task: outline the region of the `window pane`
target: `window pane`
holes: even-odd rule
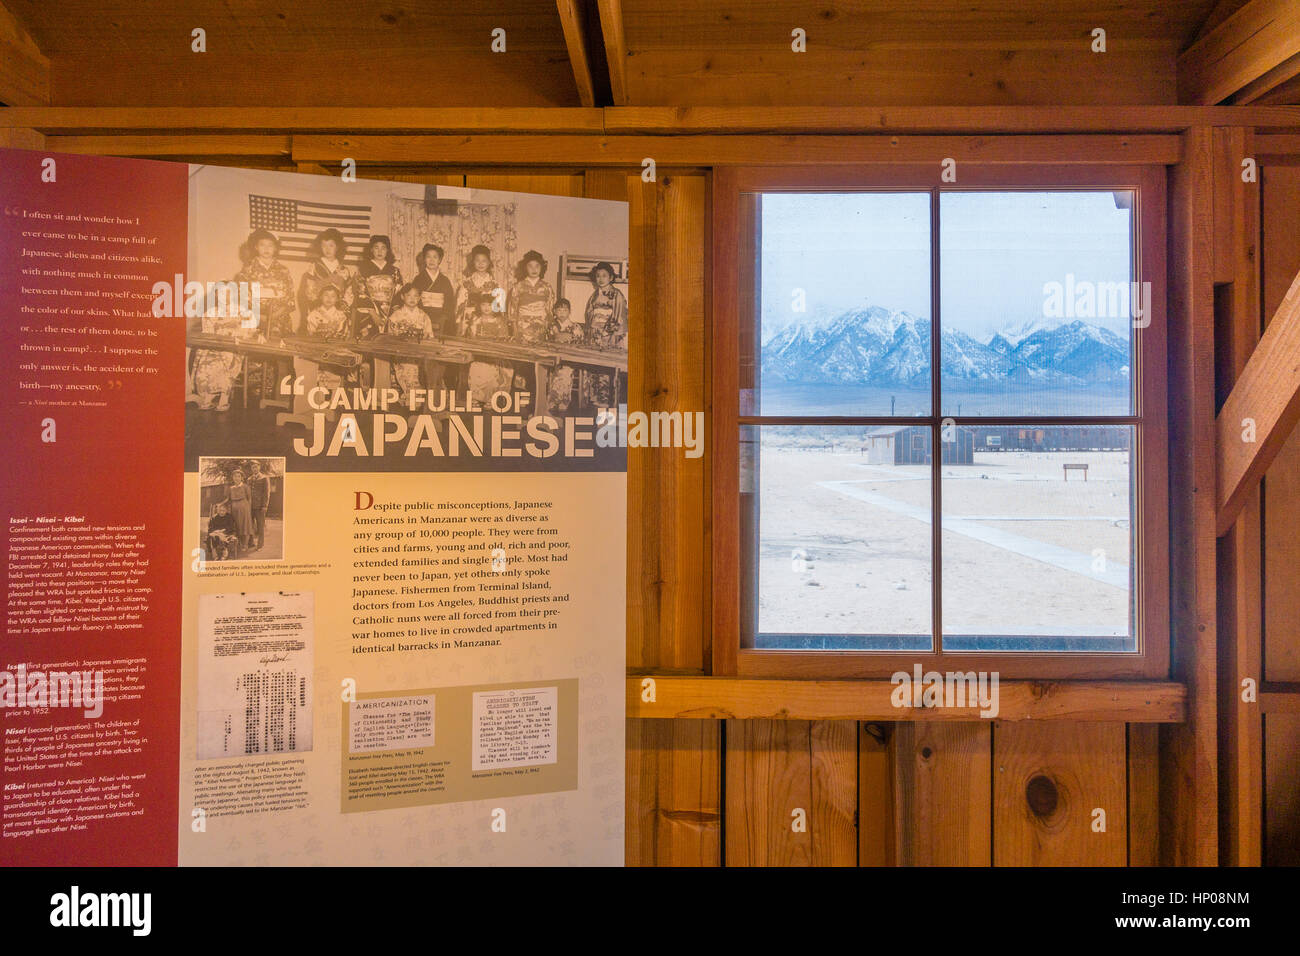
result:
[[[1050,192],[944,192],[940,200],[941,348],[941,415],[1131,415],[1132,328],[1149,320],[1149,295],[1132,285],[1132,191],[1078,191]]]
[[[1130,426],[1051,426],[1029,425],[960,427],[948,432],[954,449],[941,469],[943,650],[1018,650],[1135,651],[1132,596],[1133,430]]]
[[[931,300],[930,197],[928,193],[875,193],[762,194],[756,230],[759,237],[758,275],[744,277],[758,289],[759,357],[753,383],[741,384],[757,394],[741,396],[741,414],[877,416],[929,414],[931,403]]]
[[[751,646],[773,648],[932,649],[932,586],[931,473],[928,463],[931,427],[921,426],[885,430],[856,426],[769,426],[742,428],[740,489],[750,507],[742,506],[742,531],[756,576],[756,621],[750,621]]]

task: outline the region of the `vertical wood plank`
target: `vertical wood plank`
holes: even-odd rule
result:
[[[1220,860],[1227,865],[1259,866],[1262,810],[1262,725],[1258,705],[1241,701],[1240,681],[1244,676],[1259,681],[1262,640],[1261,494],[1252,490],[1233,527],[1219,542],[1218,580],[1219,717],[1218,742],[1222,778],[1220,817]],[[1226,395],[1244,368],[1260,337],[1259,266],[1260,184],[1242,182],[1241,160],[1253,154],[1253,133],[1243,128],[1215,129],[1215,280],[1226,283],[1225,314],[1215,316],[1227,328],[1220,328],[1217,383],[1220,395]]]
[[[718,866],[721,862],[721,810],[720,721],[710,720],[688,720],[628,719],[627,724],[627,768],[626,865],[631,866]]]
[[[1212,131],[1198,126],[1183,133],[1184,158],[1170,174],[1169,341],[1169,420],[1171,622],[1171,675],[1188,686],[1186,722],[1161,727],[1161,863],[1172,865],[1215,865],[1218,861],[1216,590],[1216,507],[1214,402],[1213,173]]]
[[[750,479],[742,486],[740,475],[743,450],[739,425],[740,363],[717,358],[739,353],[743,324],[740,320],[743,237],[755,234],[757,203],[742,202],[737,169],[724,166],[713,169],[710,224],[713,238],[710,259],[709,320],[709,393],[712,442],[709,479],[710,525],[712,529],[710,575],[712,605],[709,618],[712,640],[710,663],[713,674],[730,675],[737,673],[739,646],[748,614],[741,615],[741,593],[746,581],[742,549],[751,541],[750,523],[741,519],[742,502],[755,497]]]
[[[677,185],[662,215],[656,196],[649,203],[638,173],[613,168],[586,171],[582,193],[591,199],[630,200],[629,409],[692,407],[704,388],[703,350],[677,351],[682,334],[703,336],[703,271],[689,264],[703,259],[704,180]],[[628,450],[628,597],[627,634],[629,667],[671,667],[702,670],[706,656],[707,574],[704,564],[704,458],[693,464],[674,449]],[[717,866],[722,861],[721,788],[721,721],[628,720],[627,857],[628,865]],[[677,401],[648,405],[647,362],[654,362],[654,350],[668,350],[679,367],[654,365],[654,379],[673,383]],[[659,236],[658,230],[682,228],[681,236]],[[700,311],[693,317],[687,307],[698,298]],[[665,177],[664,189],[673,189],[671,177]],[[662,287],[669,289],[666,300],[658,294]],[[683,561],[692,550],[701,557]],[[675,455],[668,462],[652,456]]]
[[[988,722],[970,723],[916,721],[896,724],[891,743],[895,773],[895,817],[898,863],[913,866],[989,866],[992,860],[991,839],[992,806],[991,755],[992,726]]]
[[[704,412],[705,370],[704,286],[706,180],[703,175],[661,172],[657,182],[643,183],[639,175],[623,172],[622,194],[608,171],[587,173],[587,196],[630,199],[630,258],[629,411]],[[704,671],[709,653],[707,535],[707,456],[688,458],[682,448],[634,448],[628,450],[628,667]]]
[[[994,729],[994,864],[998,866],[1124,866],[1127,861],[1127,780],[1125,724],[1117,723],[1023,722],[1000,722]],[[1105,812],[1105,832],[1094,831],[1094,813],[1098,808]]]
[[[1128,812],[1127,816],[1128,864],[1135,867],[1147,867],[1159,865],[1158,728],[1151,724],[1129,724],[1127,729],[1128,739],[1127,772]]]
[[[857,864],[858,838],[854,821],[857,802],[857,727],[853,721],[728,720],[726,724],[726,863],[731,866],[853,866]],[[797,833],[794,828],[796,810],[802,810],[805,829]]]
[[[875,723],[860,723],[859,730],[858,775],[858,864],[863,867],[893,866],[896,862],[893,803],[893,766],[888,736],[896,731],[892,725]]]

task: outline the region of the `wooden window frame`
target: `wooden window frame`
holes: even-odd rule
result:
[[[712,673],[721,676],[807,678],[882,678],[920,663],[926,670],[997,671],[1003,679],[1049,680],[1160,679],[1168,677],[1172,636],[1170,626],[1166,259],[1166,168],[1162,165],[998,165],[961,164],[958,183],[940,183],[938,159],[923,165],[913,162],[844,166],[716,167],[712,179],[712,271],[709,345],[713,431],[711,455],[712,531]],[[1133,529],[1136,572],[1135,652],[786,650],[741,647],[743,563],[739,477],[742,308],[747,307],[740,283],[740,254],[759,254],[743,230],[741,194],[764,192],[932,191],[937,187],[942,191],[1005,189],[1034,190],[1105,188],[1134,190],[1135,280],[1151,282],[1151,322],[1134,333],[1137,458]],[[1029,420],[1036,416],[998,416]]]

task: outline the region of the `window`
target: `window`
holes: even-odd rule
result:
[[[828,173],[774,169],[719,170],[715,180],[714,369],[715,673],[881,676],[930,657],[965,666],[984,655],[1006,676],[1164,676],[1168,660],[1166,552],[1162,169],[1064,167],[1028,178],[966,167],[960,184],[935,184],[936,172],[903,166]]]

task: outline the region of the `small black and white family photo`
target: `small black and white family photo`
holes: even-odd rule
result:
[[[276,561],[284,559],[284,458],[202,457],[199,464],[200,500],[199,546],[208,562],[258,561]]]

